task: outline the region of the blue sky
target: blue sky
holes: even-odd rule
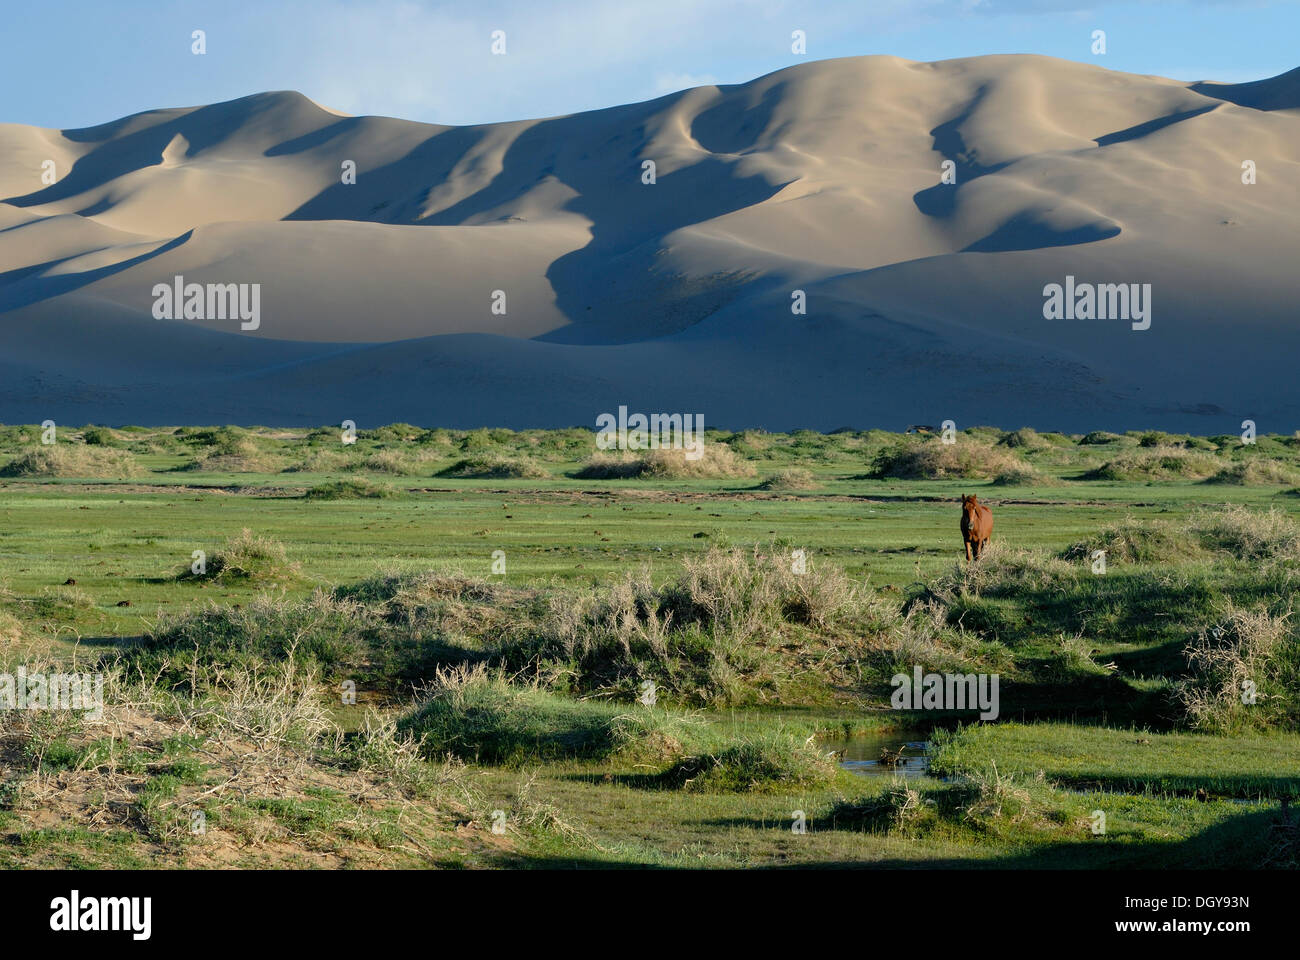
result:
[[[1126,3],[1087,3],[1070,0],[819,0],[476,0],[454,4],[430,0],[14,0],[4,6],[0,64],[0,121],[64,128],[95,124],[150,108],[204,104],[271,89],[294,89],[345,113],[388,115],[439,123],[472,123],[555,115],[646,99],[699,83],[737,83],[803,60],[874,53],[929,60],[994,53],[1037,53],[1187,80],[1212,79],[1237,82],[1274,75],[1300,66],[1300,0],[1132,0]],[[807,57],[791,54],[791,31],[807,33]],[[1107,54],[1091,54],[1094,29],[1106,30]],[[191,32],[206,31],[207,54],[191,53]],[[491,54],[491,33],[505,30],[506,55]]]

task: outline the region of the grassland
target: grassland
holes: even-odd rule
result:
[[[50,446],[35,426],[0,427],[0,672],[78,670],[105,674],[105,719],[64,712],[0,711],[0,866],[918,866],[982,867],[1295,866],[1298,828],[1288,805],[1300,788],[1300,642],[1291,602],[1300,576],[1300,441],[1290,436],[1062,435],[975,427],[948,444],[927,434],[709,432],[703,458],[598,454],[590,431],[428,430],[398,423],[343,440],[337,429],[64,427]],[[970,714],[891,711],[889,677],[913,668],[1000,675],[1000,722],[972,725]],[[888,733],[931,740],[934,776],[914,781],[841,770],[829,742]],[[975,492],[995,510],[994,548],[975,567],[960,563],[959,494]]]

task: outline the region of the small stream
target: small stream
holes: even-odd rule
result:
[[[822,749],[840,754],[840,766],[856,775],[916,778],[928,776],[929,766],[928,742],[924,738],[925,734],[920,731],[901,730],[857,735],[847,738],[841,737],[819,741]],[[900,750],[901,754],[895,763],[883,762],[882,755],[897,756]]]

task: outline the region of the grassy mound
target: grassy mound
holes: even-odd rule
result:
[[[1275,508],[1266,512],[1252,511],[1241,505],[1228,505],[1216,510],[1201,509],[1193,515],[1190,525],[1206,548],[1225,553],[1242,560],[1300,560],[1300,526],[1285,513]]]
[[[811,472],[803,468],[795,467],[777,471],[758,484],[758,489],[774,491],[803,491],[820,489],[821,485],[816,480]]]
[[[1285,485],[1297,483],[1300,479],[1300,473],[1288,465],[1270,460],[1252,459],[1235,463],[1220,470],[1202,482],[1210,484],[1220,484],[1254,486]]]
[[[838,768],[832,756],[820,750],[809,740],[790,735],[774,734],[763,737],[745,738],[718,751],[683,757],[657,777],[661,785],[694,791],[751,792],[826,786],[838,776]]]
[[[914,479],[990,479],[1013,471],[1026,472],[1033,470],[1017,456],[992,444],[962,437],[955,443],[949,444],[933,439],[917,444],[903,444],[884,449],[874,459],[870,473],[875,478]]]
[[[178,469],[189,472],[228,473],[276,473],[285,467],[285,458],[278,454],[278,443],[236,427],[223,427],[217,429],[191,432],[182,437],[186,443],[198,448],[194,459]]]
[[[937,788],[916,788],[904,783],[894,783],[875,795],[834,801],[821,819],[829,821],[834,828],[918,838],[968,834],[977,837],[1024,841],[1034,838],[1043,842],[1081,840],[1089,834],[1088,805],[1084,799],[1056,790],[1044,781],[999,773],[995,765],[981,771],[966,771],[961,782]]]
[[[1002,470],[993,477],[992,483],[996,486],[1055,486],[1060,483],[1056,478],[1044,473],[1029,465],[1024,465]]]
[[[115,479],[133,477],[143,472],[132,455],[124,450],[103,447],[56,443],[23,454],[10,461],[0,472],[0,477],[22,478],[28,477]]]
[[[430,461],[437,457],[432,452],[422,450],[416,451],[390,449],[382,449],[366,457],[356,468],[372,472],[390,474],[396,476],[405,476],[419,474],[426,470]]]
[[[178,469],[182,471],[221,474],[247,473],[262,474],[280,472],[284,466],[283,458],[261,454],[226,454],[214,453],[197,458]]]
[[[629,752],[644,758],[648,752],[664,752],[668,757],[681,751],[682,724],[664,712],[642,706],[622,707],[604,702],[570,700],[535,685],[513,684],[505,675],[481,667],[440,671],[424,699],[398,721],[398,730],[422,741],[425,752],[433,758],[451,754],[465,759],[504,763],[565,757],[605,757],[617,752]]]
[[[115,431],[104,427],[92,426],[82,430],[82,439],[85,445],[118,448],[123,448],[125,444]]]
[[[298,565],[289,560],[284,545],[271,538],[255,536],[246,527],[239,535],[230,539],[212,556],[207,559],[205,573],[195,574],[190,566],[180,574],[179,579],[204,579],[219,582],[280,583],[295,580],[301,575]]]
[[[307,452],[300,458],[284,467],[284,472],[289,473],[305,472],[310,473],[328,473],[357,468],[356,459],[343,451],[316,449]]]
[[[1197,556],[1202,552],[1199,540],[1194,534],[1158,521],[1142,521],[1129,517],[1117,523],[1106,526],[1090,537],[1072,544],[1061,554],[1067,560],[1088,561],[1096,550],[1105,550],[1107,563],[1160,563],[1175,562]]]
[[[361,480],[342,480],[319,485],[308,491],[303,498],[309,500],[334,500],[394,498],[397,494],[391,488]]]
[[[687,456],[687,451],[680,449],[657,449],[640,454],[626,453],[618,454],[598,453],[589,458],[573,476],[580,479],[625,479],[630,478],[675,479],[748,477],[757,474],[754,466],[740,456],[728,445],[717,443],[706,443],[694,459]]]
[[[643,679],[654,679],[665,697],[698,704],[745,702],[790,682],[790,664],[775,651],[780,636],[796,624],[827,623],[852,603],[852,588],[839,572],[792,574],[788,560],[748,558],[741,554],[714,550],[703,557],[686,560],[681,576],[656,588],[645,574],[632,575],[608,588],[551,598],[537,628],[513,638],[500,652],[506,663],[519,667],[548,663],[553,670],[569,672],[579,690],[617,689],[630,699]]]
[[[551,476],[546,469],[531,459],[494,456],[476,456],[462,459],[438,472],[437,476],[453,478],[492,479],[527,478],[543,478]]]
[[[1171,446],[1156,446],[1125,452],[1083,475],[1083,479],[1121,481],[1186,479],[1196,480],[1204,479],[1217,473],[1222,465],[1214,457]]]
[[[1037,431],[1029,427],[1023,427],[1017,430],[1006,433],[997,441],[1001,445],[1015,449],[1030,450],[1040,449],[1048,445],[1048,441],[1039,435]]]
[[[264,596],[246,605],[229,607],[214,605],[177,614],[163,614],[155,626],[135,644],[124,649],[121,655],[132,672],[156,676],[175,685],[187,685],[195,678],[207,683],[218,682],[223,674],[235,668],[260,673],[291,658],[319,666],[326,677],[357,676],[372,654],[364,639],[366,612],[357,604],[318,591],[304,601],[286,601]]]

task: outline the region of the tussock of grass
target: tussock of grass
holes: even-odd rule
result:
[[[183,439],[202,448],[193,460],[177,469],[189,472],[231,473],[278,473],[285,465],[284,458],[276,453],[271,442],[239,428],[223,427],[214,430],[200,431],[187,435]]]
[[[1061,554],[1064,558],[1077,561],[1088,560],[1095,550],[1106,550],[1107,563],[1175,563],[1201,557],[1209,550],[1243,560],[1300,559],[1300,527],[1281,510],[1253,511],[1241,505],[1227,505],[1216,509],[1202,508],[1179,527],[1160,520],[1139,520],[1131,517],[1103,528],[1087,539],[1074,543]]]
[[[883,834],[893,832],[906,832],[914,828],[924,815],[934,815],[923,806],[922,793],[905,783],[897,782],[877,794],[849,799],[841,798],[832,803],[825,816],[832,828]]]
[[[1200,509],[1192,516],[1191,527],[1205,547],[1228,554],[1242,560],[1300,560],[1300,528],[1290,516],[1276,508],[1265,511],[1253,511],[1241,505],[1232,504],[1215,510]]]
[[[328,752],[329,757],[342,768],[371,774],[398,788],[407,797],[423,799],[444,797],[451,793],[467,803],[476,802],[477,795],[468,778],[468,769],[463,761],[451,755],[437,757],[427,750],[425,740],[399,731],[398,719],[368,709],[362,729],[350,734],[335,733]]]
[[[617,454],[597,453],[588,458],[572,476],[579,479],[625,479],[638,477],[643,474],[645,466],[642,458],[628,454]]]
[[[44,446],[14,458],[0,470],[0,476],[15,478],[34,477],[116,479],[135,476],[143,472],[132,455],[126,451],[103,447],[58,443]]]
[[[1273,615],[1264,610],[1248,610],[1230,607],[1224,617],[1190,642],[1185,652],[1192,675],[1177,686],[1176,695],[1192,727],[1214,733],[1277,727],[1295,730],[1300,722],[1300,646],[1290,622],[1290,614]]]

